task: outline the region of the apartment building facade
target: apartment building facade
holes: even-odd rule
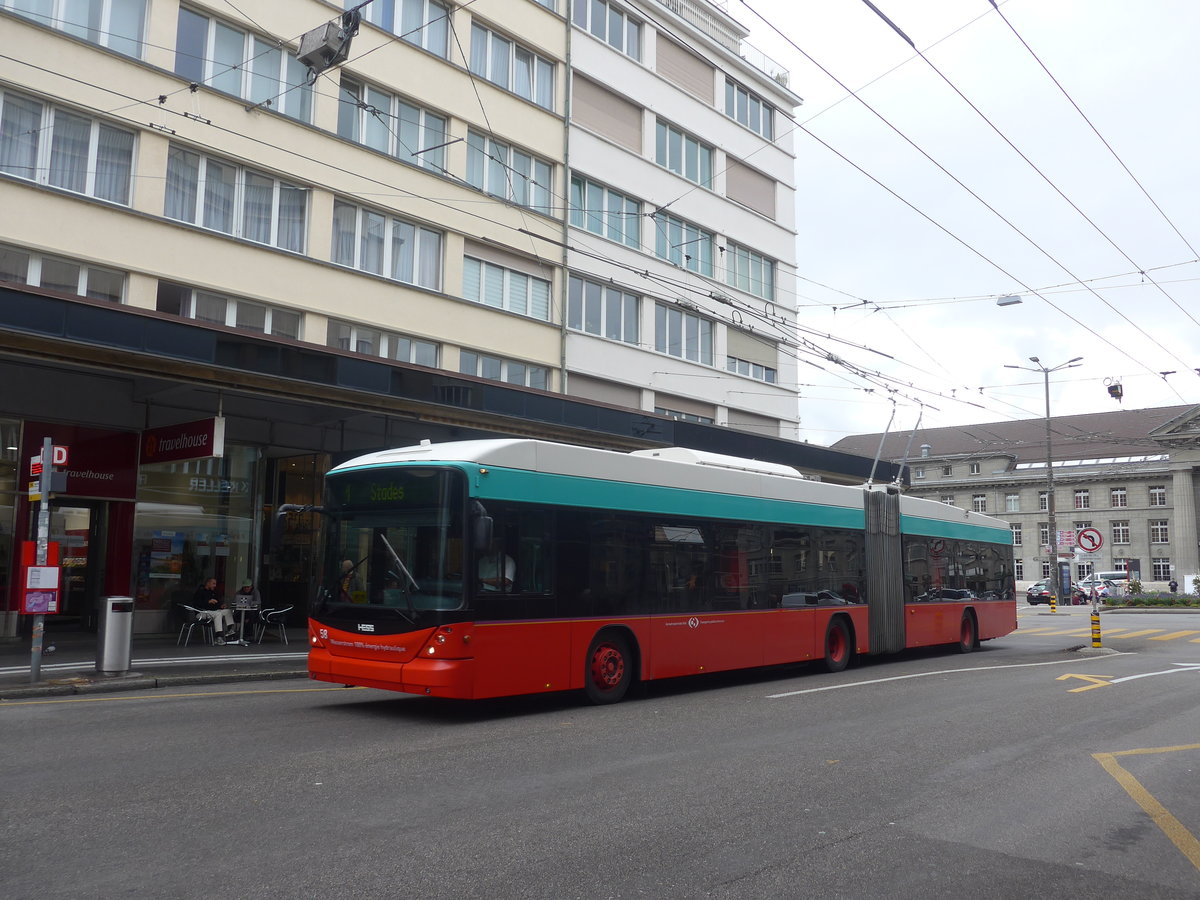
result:
[[[1151,589],[1163,589],[1173,579],[1189,592],[1200,571],[1196,510],[1200,507],[1200,407],[1176,406],[1056,417],[1050,419],[1056,529],[1061,559],[1070,562],[1073,581],[1099,571],[1130,571]],[[1051,576],[1052,563],[1045,418],[916,431],[911,437],[914,456],[906,461],[910,493],[1007,520],[1013,530],[1017,580],[1020,586]],[[876,452],[882,435],[849,436],[833,446],[851,452]],[[882,457],[900,463],[910,440],[909,433],[884,437]],[[1076,536],[1086,528],[1099,532],[1103,544],[1091,555],[1075,554]]]
[[[317,522],[296,521],[271,554],[263,540],[272,509],[281,502],[319,502],[324,469],[354,453],[428,439],[516,433],[619,449],[675,444],[784,462],[835,480],[862,481],[868,464],[856,456],[796,443],[795,379],[786,339],[794,314],[794,174],[784,117],[798,101],[768,63],[747,64],[740,25],[706,1],[629,2],[381,0],[365,5],[345,63],[312,75],[296,56],[301,36],[359,4],[122,0],[0,0],[0,19],[14,49],[0,61],[0,247],[0,375],[10,387],[0,403],[0,582],[6,601],[0,633],[14,634],[21,621],[13,578],[21,541],[35,536],[27,461],[47,439],[72,449],[66,487],[52,503],[52,535],[63,546],[67,618],[86,625],[101,594],[133,594],[139,631],[165,627],[171,606],[209,574],[231,590],[246,576],[260,583],[276,603],[302,603],[316,566]]]

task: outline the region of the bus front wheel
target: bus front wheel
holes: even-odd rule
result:
[[[831,620],[827,628],[825,640],[825,664],[827,671],[833,673],[842,671],[848,666],[851,654],[851,643],[848,629],[844,620],[840,619]]]
[[[601,633],[593,640],[588,651],[584,683],[586,695],[593,704],[605,704],[618,702],[625,696],[632,679],[632,658],[628,641],[622,636],[612,633]]]
[[[977,642],[977,637],[974,617],[969,612],[965,612],[960,627],[960,637],[958,648],[960,653],[970,653],[976,648]]]

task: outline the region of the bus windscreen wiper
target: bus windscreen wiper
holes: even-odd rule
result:
[[[393,560],[404,574],[414,590],[420,590],[419,585],[408,568],[382,532],[377,535],[389,552]],[[412,602],[410,590],[407,585],[402,590],[410,615],[405,617],[415,626],[417,613]]]

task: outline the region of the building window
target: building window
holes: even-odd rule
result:
[[[951,494],[945,494],[940,496],[940,502],[944,504],[952,506],[955,505],[955,496]]]
[[[1091,562],[1083,562],[1076,565],[1076,579],[1081,580],[1093,574],[1094,568],[1094,564]]]
[[[641,57],[641,23],[606,0],[572,0],[572,21],[578,27],[589,32],[595,37],[634,59],[640,61]]]
[[[1168,581],[1171,577],[1171,566],[1169,558],[1152,558],[1152,575],[1154,580],[1159,581]]]
[[[1166,486],[1151,486],[1149,489],[1149,505],[1152,507],[1165,507],[1167,504],[1166,491]]]
[[[777,383],[777,369],[735,357],[729,356],[727,360],[727,370],[745,376],[768,383]]]
[[[711,417],[671,409],[663,407],[655,407],[655,414],[663,415],[678,421],[691,422],[701,424],[714,424],[715,420]]]
[[[969,475],[976,475],[980,474],[981,468],[980,463],[976,462],[971,462],[969,465]]]
[[[308,83],[308,70],[292,53],[284,51],[276,40],[262,38],[181,6],[177,23],[175,73],[188,80],[238,97],[250,103],[268,106],[288,116],[307,122],[311,120],[312,90]]]
[[[1128,559],[1124,558],[1113,558],[1113,570],[1121,572],[1128,572]]]
[[[1092,527],[1092,523],[1088,521],[1073,522],[1073,527],[1076,532]]]
[[[361,8],[363,20],[392,33],[408,43],[422,48],[442,58],[447,58],[449,14],[448,8],[434,0],[384,0],[363,5],[360,0],[345,0],[344,9],[355,7]]]
[[[305,248],[308,189],[172,144],[168,156],[165,213],[167,217],[249,240],[303,253]]]
[[[713,277],[713,257],[714,235],[694,224],[662,212],[656,212],[652,216],[656,224],[656,255],[678,266],[708,277]]]
[[[655,312],[655,349],[659,352],[708,365],[713,365],[713,323],[707,319],[673,306],[656,303]]]
[[[1086,509],[1090,508],[1090,493],[1088,489],[1076,489],[1074,492],[1074,509]]]
[[[1022,560],[1014,560],[1014,578],[1019,581],[1024,579],[1024,566]]]
[[[0,245],[0,280],[58,291],[70,294],[118,303],[122,302],[127,275],[123,272],[91,265],[85,262],[41,254],[6,245]]]
[[[634,248],[640,248],[640,202],[596,183],[578,176],[572,176],[570,199],[570,224]]]
[[[442,263],[442,237],[441,233],[384,213],[364,208],[335,199],[333,221],[332,262],[433,290],[440,290]]]
[[[539,105],[551,111],[554,107],[554,63],[539,56],[532,51],[473,22],[469,65],[472,73]]]
[[[133,132],[113,127],[98,120],[12,93],[0,92],[0,171],[24,179],[123,205],[130,203],[133,153],[135,140]]]
[[[711,189],[713,174],[713,147],[659,119],[656,126],[656,160],[657,164],[695,183]]]
[[[300,338],[301,314],[255,301],[219,294],[166,281],[158,281],[156,307],[158,311],[182,317],[257,333],[296,339]]]
[[[532,365],[476,352],[463,350],[460,355],[460,372],[492,380],[547,390],[549,389],[549,370],[545,367]]]
[[[1125,521],[1111,521],[1111,528],[1112,544],[1130,544],[1130,530],[1129,523],[1126,519]]]
[[[1149,521],[1150,539],[1151,543],[1169,543],[1169,520],[1163,519]]]
[[[775,281],[776,263],[771,259],[727,240],[725,259],[727,284],[764,299],[771,300],[775,299]]]
[[[1123,508],[1127,507],[1127,490],[1123,487],[1118,488],[1112,488],[1110,491],[1110,503],[1113,508]]]
[[[1048,511],[1049,505],[1049,493],[1046,491],[1039,491],[1038,496],[1038,507],[1039,511]]]
[[[1051,544],[1049,525],[1048,523],[1039,523],[1038,527],[1039,531],[1039,546],[1048,548]]]
[[[567,316],[567,327],[611,339],[637,345],[639,339],[640,301],[638,297],[614,287],[572,275],[569,279],[569,290]]]
[[[942,467],[942,477],[953,477],[953,466],[947,465]]]
[[[447,119],[405,101],[394,95],[353,79],[343,73],[341,80],[340,102],[337,128],[339,136],[395,157],[404,162],[439,172],[444,172]]]
[[[1007,493],[1005,496],[1005,512],[1018,512],[1020,509],[1020,497],[1019,493]]]
[[[987,513],[987,503],[985,494],[972,494],[972,511],[982,513]]]
[[[1051,574],[1051,564],[1047,561],[1043,561],[1041,564],[1041,573],[1040,577],[1043,579],[1048,579]]]
[[[1010,527],[1012,532],[1014,546],[1022,546],[1023,539],[1022,534],[1022,527],[1021,523],[1010,523]]]
[[[725,84],[725,114],[769,141],[774,140],[774,110],[772,106],[753,93],[728,78]]]
[[[327,332],[327,346],[364,355],[380,357],[434,368],[438,366],[439,348],[437,343],[330,319]]]
[[[474,131],[468,131],[467,183],[494,196],[547,213],[551,212],[551,196],[553,167],[551,163]]]
[[[142,58],[146,0],[25,0],[1,0],[0,7],[37,22],[126,55]]]
[[[925,470],[924,466],[914,466],[912,472],[913,470],[913,480],[920,480],[925,478]]]
[[[470,257],[464,257],[463,282],[463,294],[466,299],[547,322],[550,315],[550,281]]]

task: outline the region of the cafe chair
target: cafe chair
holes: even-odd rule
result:
[[[281,609],[270,609],[260,610],[259,619],[256,625],[258,631],[256,643],[261,644],[264,636],[270,630],[274,629],[278,638],[282,643],[287,644],[288,640],[286,632],[286,617],[295,606],[291,606]]]
[[[213,622],[211,617],[202,615],[199,609],[184,604],[179,604],[182,614],[181,628],[177,640],[177,645],[181,644],[186,647],[195,628],[199,627],[206,643],[211,644],[215,643]]]

